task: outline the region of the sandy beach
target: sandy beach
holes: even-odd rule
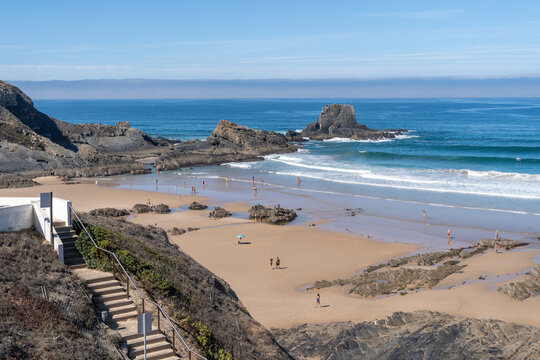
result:
[[[136,203],[146,203],[149,199],[153,204],[164,203],[175,209],[169,214],[161,215],[153,213],[135,215],[129,220],[144,225],[156,225],[169,231],[172,227],[199,227],[198,231],[170,237],[182,250],[230,284],[252,316],[266,327],[287,327],[303,323],[322,323],[338,321],[366,321],[384,317],[396,311],[431,310],[478,318],[492,318],[540,327],[540,297],[519,301],[497,291],[497,287],[533,265],[540,251],[535,249],[518,249],[497,254],[492,249],[483,254],[462,261],[466,266],[461,273],[456,273],[446,278],[433,289],[423,290],[403,296],[397,295],[369,298],[347,295],[345,287],[333,287],[320,290],[322,308],[315,308],[315,291],[303,291],[305,286],[319,280],[331,280],[350,277],[362,268],[392,258],[414,253],[420,249],[415,244],[383,242],[345,233],[325,231],[312,226],[292,225],[278,226],[254,222],[245,218],[248,204],[240,202],[220,205],[233,212],[233,217],[216,220],[208,220],[208,211],[189,211],[185,206],[195,200],[208,204],[213,204],[209,198],[144,191],[119,189],[95,184],[95,180],[67,185],[54,178],[37,179],[42,185],[36,187],[0,190],[0,196],[38,196],[40,192],[54,191],[55,196],[71,200],[79,212],[101,207],[130,208]],[[281,269],[271,269],[269,259],[281,258]],[[236,237],[239,233],[245,235],[246,245],[238,245]],[[486,280],[479,280],[479,275],[487,275]]]

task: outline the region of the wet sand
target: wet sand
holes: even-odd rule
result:
[[[208,211],[188,211],[185,206],[195,200],[212,205],[212,199],[147,191],[119,189],[109,186],[96,186],[94,182],[69,185],[65,185],[55,179],[39,179],[45,185],[29,188],[0,190],[0,196],[38,196],[40,192],[53,191],[56,196],[71,200],[77,210],[84,211],[101,207],[131,208],[135,203],[164,203],[173,208],[173,213],[162,215],[152,213],[135,215],[130,221],[146,225],[157,225],[167,230],[173,227],[200,227],[198,231],[170,237],[181,249],[229,283],[253,317],[267,327],[290,327],[294,324],[373,320],[389,315],[395,311],[432,310],[458,315],[480,318],[492,318],[540,327],[540,296],[522,301],[515,300],[496,290],[497,286],[532,266],[540,251],[533,249],[519,249],[498,254],[492,251],[463,261],[467,266],[462,272],[449,276],[434,289],[399,295],[369,299],[346,295],[346,287],[334,287],[319,290],[323,307],[315,308],[315,291],[303,292],[302,287],[317,280],[347,278],[364,267],[395,257],[419,251],[419,244],[406,244],[414,241],[412,232],[406,234],[402,243],[382,242],[357,235],[321,230],[318,225],[314,227],[296,225],[276,226],[254,222],[247,219],[246,211],[249,206],[247,202],[219,203],[233,213],[233,217],[216,220],[208,220]],[[270,269],[269,258],[281,258],[282,269]],[[248,245],[237,245],[237,234],[243,234]],[[478,276],[486,274],[487,280],[478,280]],[[307,223],[297,220],[298,225]]]

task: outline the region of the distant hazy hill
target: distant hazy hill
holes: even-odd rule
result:
[[[517,77],[513,78],[486,78],[482,79],[464,78],[379,79],[373,80],[349,79],[329,79],[295,80],[286,79],[252,80],[163,80],[141,79],[111,80],[43,81],[11,81],[34,99],[146,99],[187,98],[355,98],[439,98],[452,97],[456,98],[473,97],[540,97],[540,77]]]

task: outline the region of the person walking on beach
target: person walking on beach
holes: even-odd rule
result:
[[[273,258],[270,258],[270,266],[272,270],[273,268]]]
[[[297,177],[297,186],[300,186],[301,185],[301,181],[300,177]]]
[[[496,230],[495,234],[495,238],[497,241],[499,237],[499,233],[498,230]]]
[[[211,219],[212,221],[212,212],[209,212],[208,216],[210,221]]]
[[[316,300],[316,307],[320,307],[320,295],[321,294],[317,293]]]
[[[279,269],[280,269],[280,259],[278,256],[276,259],[276,268]]]
[[[255,180],[253,175],[252,178],[252,187],[255,187]]]
[[[447,233],[448,237],[449,242],[450,241],[452,237],[451,238],[451,233],[450,228]]]
[[[426,214],[427,216],[426,210],[423,210],[423,214],[424,222],[426,219]]]

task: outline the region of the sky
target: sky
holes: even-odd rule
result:
[[[17,1],[0,0],[1,17],[0,56],[0,79],[13,80],[146,79],[367,79],[445,77],[463,77],[467,78],[540,76],[540,1],[470,1],[327,1],[256,1],[172,1],[121,1]]]

